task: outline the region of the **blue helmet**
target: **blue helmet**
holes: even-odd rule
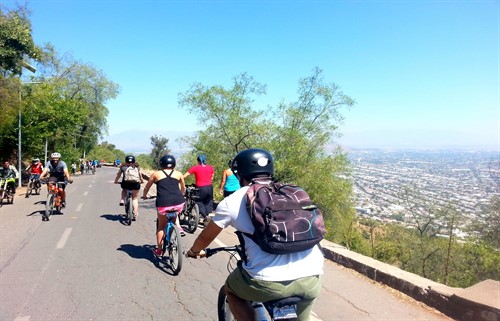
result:
[[[197,161],[201,163],[201,164],[205,164],[207,163],[207,159],[206,155],[202,154],[201,154],[197,157]]]

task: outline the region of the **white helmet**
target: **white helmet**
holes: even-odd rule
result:
[[[59,158],[59,159],[61,158],[61,154],[57,152],[55,152],[51,154],[51,158]]]

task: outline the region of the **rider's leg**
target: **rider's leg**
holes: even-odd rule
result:
[[[225,287],[227,298],[230,308],[232,314],[237,321],[241,321],[254,320],[254,310],[251,304],[251,302],[241,298],[234,294],[230,288],[226,284]]]
[[[157,217],[158,221],[157,229],[156,233],[157,241],[157,248],[160,249],[162,248],[162,242],[164,235],[164,230],[166,226],[167,219],[165,214],[162,215],[158,213]]]
[[[127,189],[123,189],[122,187],[121,193],[121,197],[120,204],[123,204],[125,199],[126,199],[127,193]]]
[[[133,200],[133,208],[134,216],[136,217],[138,216],[138,212],[139,204],[138,205],[139,196],[138,198],[139,192],[141,190],[134,190],[132,192],[134,193],[132,194]]]

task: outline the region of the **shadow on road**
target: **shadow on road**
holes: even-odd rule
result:
[[[127,225],[125,221],[124,215],[122,214],[104,214],[99,217],[104,218],[109,221],[117,221],[121,223],[123,225]]]
[[[156,257],[153,253],[155,246],[148,244],[143,245],[123,244],[116,250],[121,251],[126,253],[131,257],[135,259],[144,259],[149,261],[155,265],[159,269],[168,274],[172,276],[176,275],[172,270],[172,268],[165,261],[160,258]]]

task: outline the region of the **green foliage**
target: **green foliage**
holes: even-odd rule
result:
[[[117,159],[121,159],[123,160],[126,156],[124,152],[115,148],[115,145],[109,143],[105,141],[100,144],[88,153],[87,159],[93,159],[101,161],[103,160],[107,162],[107,163],[111,163]]]
[[[11,75],[20,75],[24,65],[23,60],[25,57],[37,60],[42,56],[41,49],[35,45],[32,36],[31,23],[29,19],[29,12],[26,6],[18,6],[11,10],[7,10],[4,6],[0,5],[0,73],[5,77]]]
[[[145,154],[141,154],[137,156],[136,157],[136,162],[139,163],[140,167],[145,170],[156,170],[158,169],[158,165],[156,164],[154,164],[154,162],[150,155]]]
[[[52,151],[60,151],[65,161],[75,161],[87,154],[97,145],[98,141],[106,130],[106,118],[108,111],[104,104],[108,100],[114,98],[118,93],[118,86],[107,79],[101,71],[88,64],[84,64],[76,61],[67,55],[60,57],[52,46],[48,46],[44,49],[43,64],[39,71],[40,76],[22,85],[17,81],[17,89],[13,79],[2,78],[0,93],[10,93],[5,97],[12,97],[14,89],[17,94],[17,106],[6,111],[6,116],[0,123],[0,156],[4,158],[11,158],[17,154],[18,138],[17,113],[21,109],[22,119],[22,133],[23,159],[29,159],[33,157],[43,158],[46,143],[49,156]],[[13,105],[12,100],[7,100]]]
[[[159,163],[160,158],[165,155],[170,153],[170,149],[169,151],[168,146],[169,139],[166,138],[161,136],[155,135],[150,138],[151,139],[151,143],[153,147],[152,150],[150,154],[151,161],[149,165],[153,168],[157,168]]]
[[[282,104],[275,108],[267,105],[266,111],[259,111],[252,107],[253,97],[265,93],[265,86],[257,82],[247,74],[242,74],[233,78],[232,87],[228,89],[218,86],[204,86],[200,84],[194,84],[191,89],[179,96],[179,103],[197,116],[200,123],[205,129],[196,133],[195,137],[185,138],[184,142],[192,146],[194,150],[183,159],[184,169],[194,164],[197,155],[206,153],[209,163],[215,166],[216,172],[221,174],[227,165],[227,161],[235,156],[241,150],[258,147],[270,150],[275,160],[275,175],[278,180],[295,183],[303,187],[324,212],[329,230],[328,237],[352,248],[365,248],[361,234],[353,227],[355,216],[351,201],[352,187],[345,175],[348,171],[347,157],[338,149],[326,150],[337,134],[338,125],[341,121],[340,109],[354,105],[353,100],[343,94],[335,84],[325,84],[320,70],[316,68],[311,76],[303,79],[299,82],[298,101],[288,104]]]

